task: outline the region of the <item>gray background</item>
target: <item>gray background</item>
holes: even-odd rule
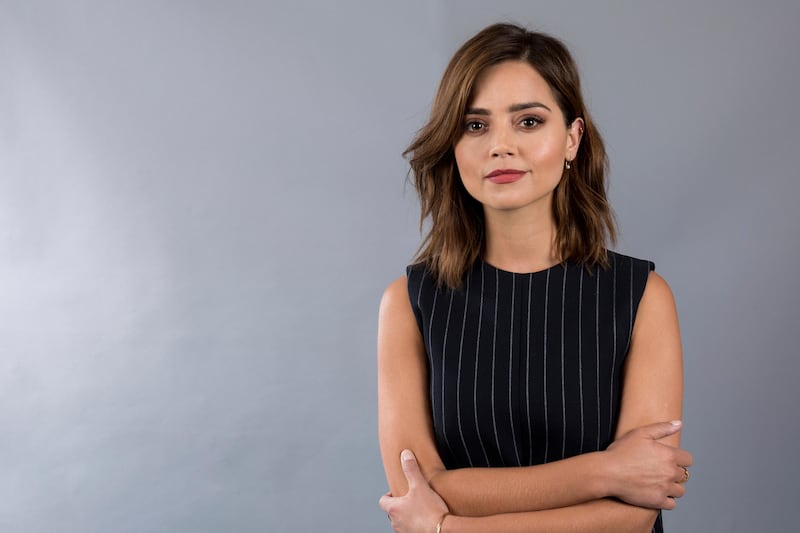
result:
[[[799,238],[797,148],[800,144],[798,2],[506,2],[417,0],[401,3],[351,2],[0,2],[0,529],[4,532],[136,532],[389,531],[376,499],[386,490],[377,443],[374,345],[378,299],[385,285],[401,273],[417,244],[417,206],[400,153],[423,122],[445,62],[463,40],[492,21],[511,20],[559,35],[570,45],[581,67],[590,106],[605,135],[612,161],[611,195],[624,234],[618,250],[654,260],[677,296],[684,338],[686,374],[685,445],[697,458],[688,494],[665,519],[670,532],[740,532],[788,530],[800,495],[797,337]]]

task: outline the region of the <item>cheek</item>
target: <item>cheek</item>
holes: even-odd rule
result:
[[[469,177],[474,171],[474,159],[469,156],[474,152],[462,140],[454,147],[454,153],[456,164],[459,173],[462,177]]]
[[[545,142],[537,143],[530,148],[530,153],[532,157],[541,164],[548,165],[562,164],[566,156],[566,148],[564,143],[557,139],[552,139]]]

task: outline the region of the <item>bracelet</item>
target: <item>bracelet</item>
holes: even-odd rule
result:
[[[452,513],[448,512],[445,512],[441,517],[438,522],[436,528],[436,533],[441,533],[441,528],[442,530],[443,523],[446,517]]]

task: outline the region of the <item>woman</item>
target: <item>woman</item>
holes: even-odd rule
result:
[[[380,502],[398,532],[460,531],[661,531],[660,509],[672,509],[683,494],[692,457],[678,446],[682,396],[682,362],[677,316],[669,287],[653,270],[654,264],[607,251],[605,244],[615,236],[613,216],[605,196],[606,159],[603,143],[583,103],[577,69],[566,48],[556,38],[500,23],[484,29],[459,49],[444,73],[428,122],[407,150],[422,206],[422,221],[430,217],[430,227],[414,266],[388,287],[381,301],[378,342],[380,444],[390,491]]]

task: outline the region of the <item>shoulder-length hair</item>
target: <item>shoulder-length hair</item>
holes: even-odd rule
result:
[[[422,263],[438,282],[453,288],[459,287],[464,274],[482,255],[485,249],[484,213],[481,204],[469,195],[461,181],[455,161],[454,147],[462,135],[465,112],[473,96],[473,89],[479,76],[489,67],[505,61],[525,61],[546,80],[569,126],[577,118],[583,118],[585,128],[579,149],[570,169],[565,169],[553,197],[553,211],[556,228],[554,247],[559,261],[608,266],[606,242],[616,240],[614,216],[606,197],[607,157],[602,139],[584,104],[577,67],[565,45],[554,37],[510,24],[494,24],[481,31],[461,46],[446,68],[434,100],[429,120],[416,136],[403,155],[409,159],[413,180],[421,202],[420,231],[430,217],[429,229],[414,259]]]

